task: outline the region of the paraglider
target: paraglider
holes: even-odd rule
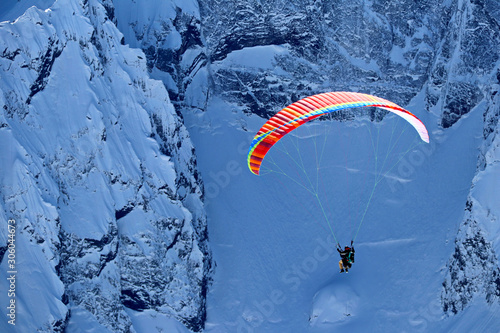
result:
[[[339,252],[341,259],[339,262],[340,273],[344,272],[348,273],[348,269],[352,267],[352,263],[354,263],[354,255],[355,251],[353,246],[353,242],[351,240],[351,247],[347,246],[342,250],[340,244],[337,244],[337,251]]]
[[[289,133],[308,122],[321,116],[345,109],[363,107],[375,107],[389,111],[403,119],[402,123],[408,123],[419,135],[415,141],[429,143],[429,136],[426,127],[415,115],[396,104],[382,98],[366,94],[353,92],[328,92],[307,97],[295,102],[284,108],[269,119],[260,129],[251,142],[247,157],[247,164],[252,173],[259,175],[261,171],[261,166],[269,151],[275,144]],[[364,208],[358,209],[360,213],[357,228],[351,228],[351,246],[346,246],[343,250],[338,242],[330,218],[335,215],[326,213],[326,206],[321,198],[320,194],[327,198],[331,196],[331,187],[326,191],[319,191],[320,186],[324,186],[326,178],[320,178],[320,170],[326,169],[317,165],[315,170],[316,180],[312,181],[303,163],[304,159],[299,154],[299,162],[294,163],[300,167],[301,172],[289,175],[273,162],[278,168],[277,174],[285,175],[292,181],[311,194],[316,199],[318,206],[324,217],[332,234],[340,256],[339,267],[341,273],[347,272],[354,262],[354,250],[353,243],[362,225],[377,186],[403,157],[396,155],[395,144],[391,143],[382,162],[377,165],[378,138],[372,141],[375,155],[375,172],[365,172],[373,175],[373,185],[367,196],[367,202]],[[307,180],[306,184],[301,184],[296,178],[302,172]],[[393,165],[385,169],[386,161],[393,161]],[[350,168],[345,165],[346,172],[359,169]],[[391,135],[397,137],[396,142],[402,135]],[[396,126],[394,126],[391,134],[395,133]],[[322,159],[316,156],[317,163]],[[407,154],[412,148],[411,147],[406,149]],[[358,150],[356,146],[351,148]],[[286,156],[290,156],[287,150]],[[316,143],[313,149],[316,150]]]

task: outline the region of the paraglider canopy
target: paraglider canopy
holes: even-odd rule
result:
[[[429,144],[429,136],[426,127],[415,115],[394,103],[378,97],[366,94],[353,92],[330,92],[311,96],[300,100],[284,108],[268,120],[260,129],[252,141],[247,157],[248,166],[252,173],[259,175],[261,164],[271,147],[276,143],[284,136],[298,127],[310,121],[323,115],[347,108],[364,107],[379,107],[394,113],[401,117],[413,126],[423,141]]]

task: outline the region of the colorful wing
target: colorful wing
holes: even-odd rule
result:
[[[427,130],[423,123],[414,115],[396,104],[384,99],[374,96],[366,94],[350,92],[331,92],[311,96],[300,100],[288,106],[280,111],[268,120],[261,128],[252,141],[247,157],[248,166],[253,173],[257,175],[259,174],[261,164],[269,149],[285,135],[301,125],[322,115],[343,109],[358,107],[379,107],[392,112],[400,116],[410,123],[417,131],[421,139],[429,144],[429,138]]]

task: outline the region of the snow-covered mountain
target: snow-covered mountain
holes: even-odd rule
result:
[[[358,332],[450,332],[496,332],[500,324],[499,148],[500,82],[500,4],[495,0],[409,1],[360,0],[348,1],[281,0],[265,1],[176,0],[164,1],[97,0],[7,1],[0,6],[0,32],[2,179],[2,226],[0,236],[1,290],[8,290],[9,220],[16,220],[16,328],[32,331],[85,331],[330,332],[340,328]],[[335,245],[315,200],[280,177],[254,176],[246,168],[246,152],[253,136],[268,117],[295,100],[315,93],[340,90],[357,91],[384,97],[412,111],[428,126],[431,144],[412,146],[412,135],[402,132],[401,144],[410,147],[374,190],[373,202],[366,206],[366,220],[356,236],[357,261],[348,276],[338,275]],[[338,155],[345,156],[344,174],[332,173],[328,179],[331,215],[343,243],[349,241],[347,230],[367,189],[355,178],[368,172],[347,165],[348,158],[364,160],[372,153],[366,128],[378,131],[377,146],[391,145],[382,126],[392,126],[392,117],[364,117],[365,111],[343,114],[340,121],[312,123],[308,129],[337,128],[339,139],[348,137],[350,156],[333,140],[323,162],[338,165]],[[313,145],[320,132],[310,130],[292,136]],[[0,322],[2,332],[13,328],[6,320]],[[5,309],[11,300],[3,294],[0,305]]]
[[[156,317],[159,322],[176,319],[195,332],[203,327],[206,315],[205,301],[212,263],[207,241],[206,216],[203,204],[202,182],[197,169],[195,152],[188,133],[170,100],[163,83],[150,79],[144,53],[123,44],[123,37],[112,20],[112,2],[62,0],[45,11],[32,7],[14,23],[4,22],[1,26],[1,62],[2,220],[14,219],[17,223],[15,238],[17,277],[16,286],[17,316],[16,327],[23,331],[62,331],[66,329],[128,331],[140,326],[142,320]],[[7,226],[5,222],[1,230],[2,290],[7,290]],[[2,308],[7,309],[9,299],[5,293],[1,298]],[[12,328],[2,317],[1,330],[5,332]]]

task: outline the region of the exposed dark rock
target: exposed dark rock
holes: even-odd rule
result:
[[[493,250],[491,245],[484,237],[483,233],[475,220],[468,218],[462,225],[455,243],[455,250],[448,265],[447,277],[443,284],[442,300],[443,310],[446,314],[456,314],[466,308],[476,295],[480,295],[484,297],[488,303],[500,302],[500,286],[499,282],[500,270],[496,255]]]
[[[442,120],[442,125],[444,129],[450,127],[464,115],[471,111],[483,97],[479,89],[469,83],[457,82],[458,83],[449,84],[448,91],[446,97]]]
[[[118,220],[124,217],[130,213],[134,208],[135,206],[132,204],[128,204],[130,205],[125,206],[119,210],[116,210],[115,213],[115,219]]]
[[[52,67],[55,61],[60,55],[62,53],[62,49],[59,44],[57,40],[50,39],[48,45],[46,52],[40,59],[40,65],[38,69],[37,67],[38,76],[33,83],[30,88],[30,92],[29,96],[26,101],[26,104],[30,104],[33,97],[39,92],[44,89],[48,81],[48,78],[51,72]]]

